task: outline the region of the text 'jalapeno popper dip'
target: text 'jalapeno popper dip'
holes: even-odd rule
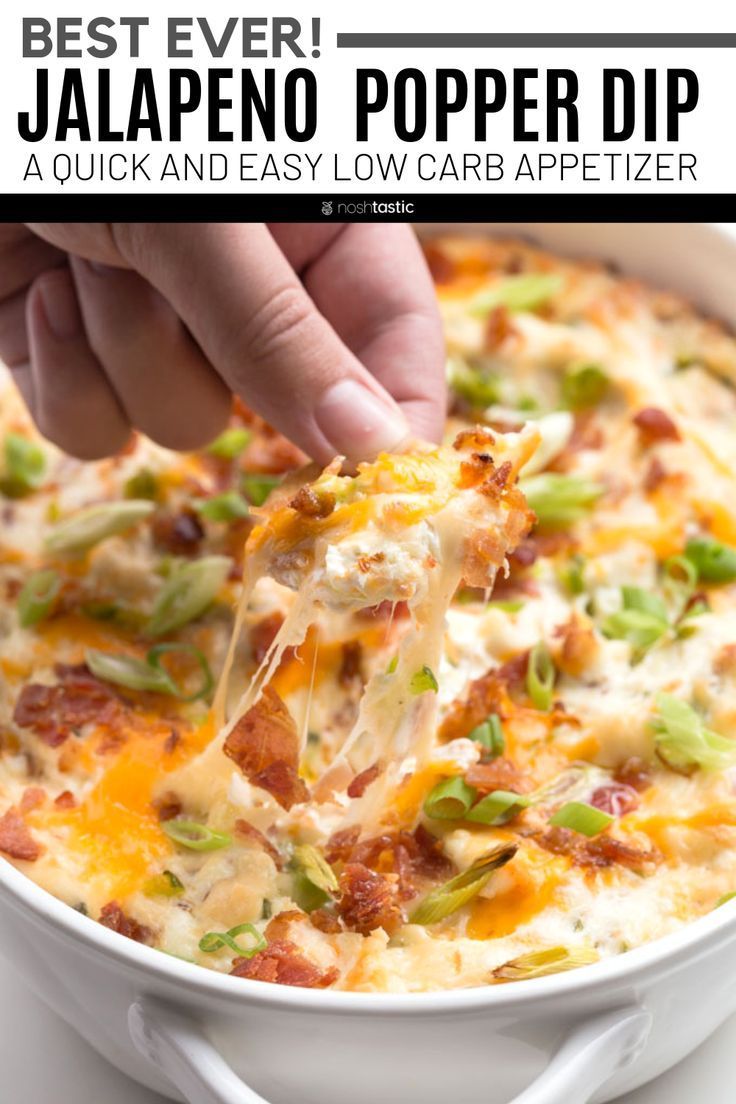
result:
[[[182,456],[136,436],[122,454],[93,464],[69,459],[37,435],[11,383],[3,379],[0,411],[0,854],[44,888],[91,919],[155,949],[237,977],[304,987],[403,992],[502,984],[584,966],[658,938],[720,905],[736,888],[736,339],[674,296],[614,275],[602,265],[561,260],[519,242],[457,237],[425,244],[445,324],[451,404],[444,442],[379,456],[347,475],[339,457],[323,471],[236,401],[229,428],[206,449]]]

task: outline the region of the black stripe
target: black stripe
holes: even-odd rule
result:
[[[729,193],[693,194],[560,194],[556,195],[510,194],[378,194],[367,191],[360,193],[324,193],[305,195],[219,193],[188,195],[126,193],[118,194],[5,194],[0,201],[0,218],[4,221],[69,221],[80,222],[103,221],[321,222],[327,220],[393,222],[421,221],[432,222],[520,221],[537,222],[736,222],[736,197]],[[394,211],[355,210],[353,206],[363,203],[396,204]],[[322,214],[323,203],[331,203],[331,214]],[[348,211],[340,211],[340,203],[349,205]]]

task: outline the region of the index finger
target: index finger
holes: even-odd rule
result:
[[[332,236],[323,251],[301,272],[305,285],[321,312],[357,358],[399,404],[416,436],[438,441],[444,428],[447,401],[444,340],[434,286],[414,231],[406,224],[346,224],[340,233]],[[270,226],[275,237],[290,258],[297,236],[303,241],[304,229],[284,224]],[[309,228],[318,235],[322,228]]]

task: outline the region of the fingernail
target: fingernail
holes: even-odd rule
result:
[[[74,289],[70,278],[65,272],[51,273],[40,280],[39,285],[44,314],[49,328],[54,336],[60,340],[71,340],[81,333],[81,319]]]
[[[343,379],[334,384],[324,393],[315,409],[315,419],[321,431],[338,453],[354,459],[368,458],[382,451],[389,451],[397,447],[410,431],[406,420],[398,409],[381,400],[376,394],[355,380]]]

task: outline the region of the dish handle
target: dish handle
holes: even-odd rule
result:
[[[206,1037],[200,1025],[192,1018],[156,999],[144,998],[130,1006],[128,1018],[130,1035],[138,1051],[169,1079],[189,1104],[269,1104],[266,1100],[242,1081]],[[594,1093],[616,1072],[634,1062],[644,1048],[651,1026],[651,1014],[639,1007],[628,1007],[599,1014],[574,1027],[565,1038],[542,1073],[508,1104],[587,1104]]]

